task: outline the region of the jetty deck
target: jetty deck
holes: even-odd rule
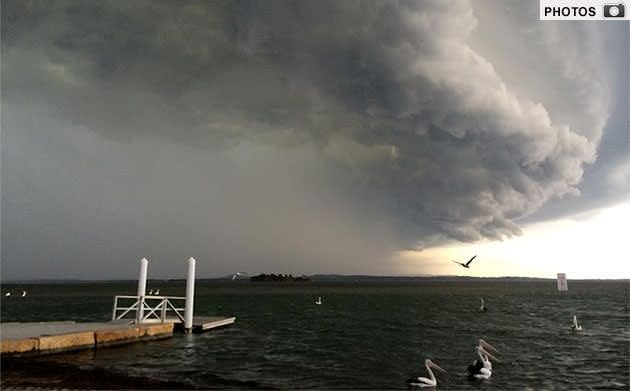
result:
[[[193,317],[193,324],[192,331],[195,333],[201,333],[213,329],[230,325],[234,323],[236,318],[235,317],[213,316],[211,317]],[[183,324],[179,323],[175,325],[177,328],[182,327],[183,329]]]
[[[229,316],[194,316],[192,324],[192,333],[200,333],[214,329],[227,326],[233,324],[237,317]],[[179,318],[167,318],[165,322],[173,323],[176,331],[184,331],[184,325]],[[157,323],[157,320],[149,319],[148,318],[147,323]]]
[[[110,346],[173,337],[174,323],[159,323],[134,325],[126,321],[78,323],[70,321],[62,321],[60,322],[32,322],[24,323],[14,322],[0,323],[0,335],[1,355],[6,356],[15,356],[36,355]]]

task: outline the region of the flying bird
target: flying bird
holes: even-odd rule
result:
[[[425,359],[425,367],[430,377],[429,378],[423,377],[417,377],[408,379],[407,382],[409,386],[422,387],[422,388],[427,387],[435,387],[437,384],[437,380],[431,368],[436,369],[445,373],[447,373],[447,371],[443,369],[429,359]]]
[[[474,255],[469,261],[464,264],[456,261],[451,261],[458,264],[465,268],[469,268],[471,263],[476,257],[478,255]]]

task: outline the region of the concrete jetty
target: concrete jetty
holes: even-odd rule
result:
[[[148,262],[146,258],[141,259],[137,295],[133,296],[114,296],[112,315],[112,322],[100,322],[78,323],[71,321],[21,323],[17,322],[0,323],[0,335],[1,355],[6,356],[35,355],[109,346],[171,337],[175,328],[186,333],[194,332],[199,333],[212,329],[229,325],[235,322],[235,317],[216,316],[210,317],[194,317],[195,258],[188,259],[188,271],[185,297],[146,295],[146,287]],[[184,308],[176,304],[184,300]]]
[[[174,327],[174,323],[141,324],[135,325],[128,322],[100,322],[78,323],[70,321],[60,322],[34,322],[24,323],[14,322],[0,323],[0,330],[1,336],[0,343],[2,356],[22,356],[46,354],[118,345],[142,341],[161,339],[172,337]]]

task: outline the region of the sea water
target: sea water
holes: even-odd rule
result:
[[[445,280],[424,278],[371,280],[315,281],[299,283],[277,283],[211,280],[197,282],[195,309],[197,315],[231,315],[237,317],[235,325],[197,335],[176,335],[171,339],[59,355],[49,358],[87,367],[101,368],[120,374],[183,382],[197,387],[303,389],[406,389],[405,380],[413,376],[427,376],[423,359],[430,358],[449,373],[437,373],[438,389],[538,390],[545,389],[628,389],[630,385],[630,301],[628,281],[569,281],[569,292],[557,292],[555,280]],[[99,321],[111,318],[112,299],[115,294],[135,294],[135,283],[104,283],[89,283],[15,285],[5,284],[1,290],[28,291],[28,297],[2,297],[2,321],[35,321],[56,320]],[[491,380],[472,381],[466,378],[466,368],[475,358],[474,348],[481,337],[499,350]],[[150,281],[149,288],[160,288],[162,295],[184,296],[184,282]],[[583,327],[581,332],[570,331],[574,313]],[[485,299],[488,312],[480,312],[480,296]],[[318,296],[322,297],[323,305],[313,304]]]

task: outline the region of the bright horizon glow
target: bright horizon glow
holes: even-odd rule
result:
[[[628,223],[630,219],[630,201],[610,207],[548,222],[537,223],[524,227],[522,235],[505,241],[486,241],[470,244],[456,243],[440,247],[431,248],[418,252],[409,251],[401,252],[397,262],[402,273],[408,275],[419,274],[452,275],[486,277],[512,276],[554,278],[558,272],[566,273],[568,279],[619,279],[630,278],[628,247]],[[479,255],[473,262],[470,269],[465,269],[450,260],[465,262],[475,254]]]

